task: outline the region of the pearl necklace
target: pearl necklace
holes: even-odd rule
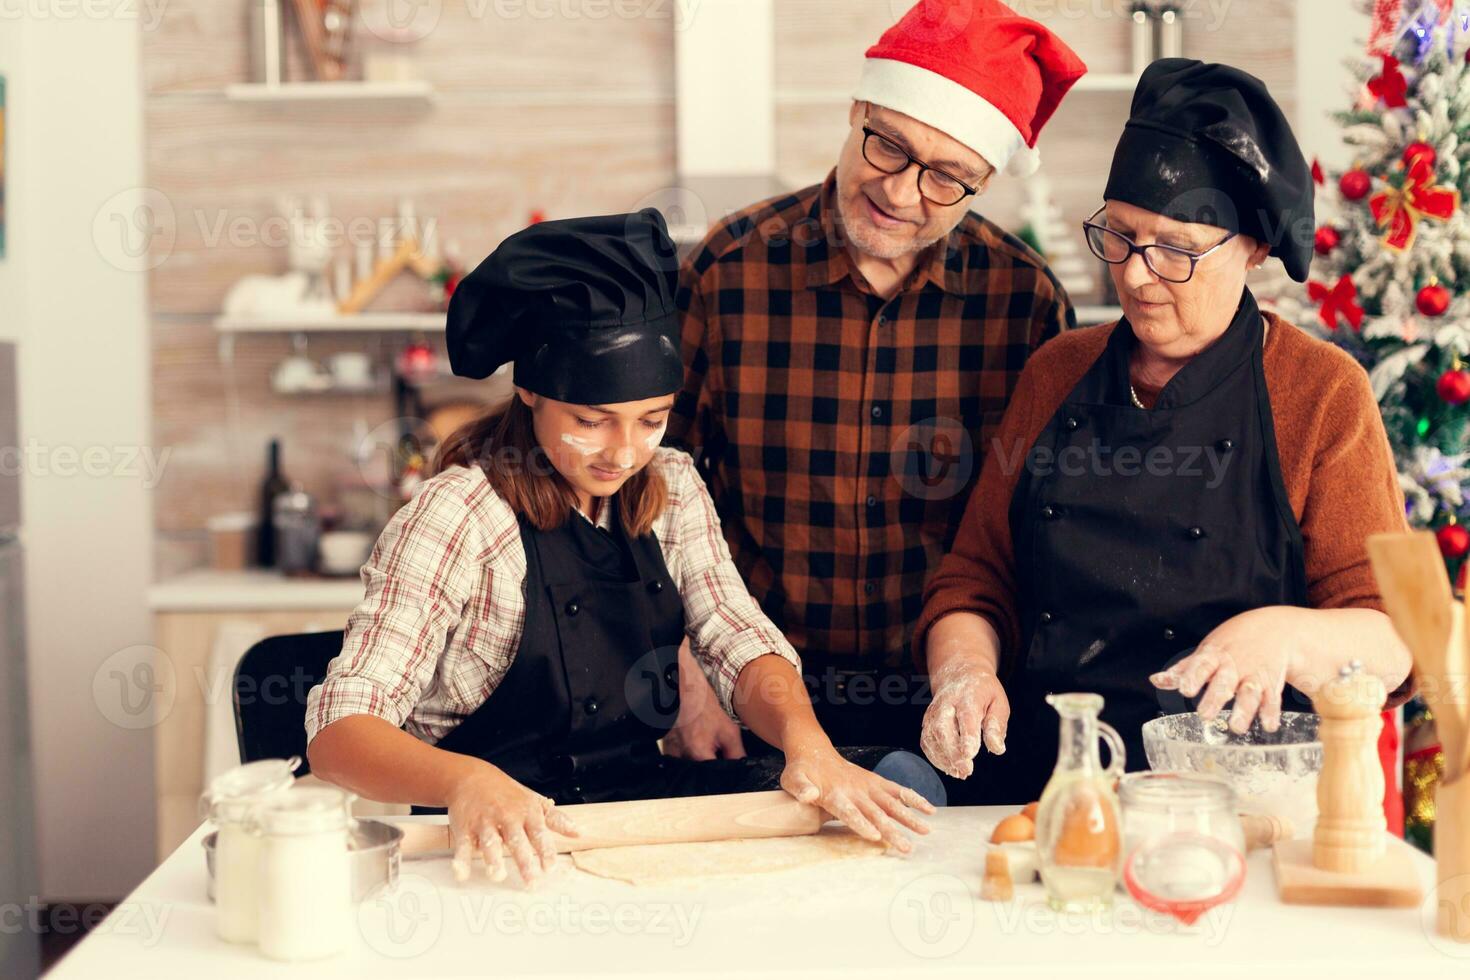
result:
[[[1143,410],[1147,410],[1146,406],[1141,401],[1133,384],[1131,382],[1129,386],[1130,397],[1133,405],[1137,408]]]

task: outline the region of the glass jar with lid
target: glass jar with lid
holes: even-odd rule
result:
[[[352,888],[349,844],[353,795],[331,786],[298,787],[265,799],[254,811],[252,829],[262,840],[259,945],[262,953],[273,959],[293,962],[320,959],[341,952],[349,939],[352,911]]]
[[[212,780],[200,799],[200,815],[217,826],[215,865],[216,933],[228,942],[247,943],[257,940],[259,900],[260,840],[248,830],[254,809],[265,796],[287,790],[293,785],[301,759],[294,756],[288,759],[268,759],[245,764],[229,770]]]
[[[1167,772],[1142,772],[1125,775],[1118,786],[1124,821],[1124,884],[1131,896],[1144,907],[1169,914],[1189,926],[1211,908],[1232,900],[1238,893],[1245,877],[1245,835],[1237,812],[1235,792],[1228,782],[1205,775]]]

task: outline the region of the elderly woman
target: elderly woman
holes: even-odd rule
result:
[[[934,697],[923,722],[922,744],[931,762],[951,775],[968,778],[982,743],[994,755],[992,798],[1035,799],[1056,761],[1058,725],[1043,696],[1063,689],[1102,693],[1104,716],[1124,737],[1130,769],[1145,768],[1139,728],[1158,713],[1190,709],[1213,718],[1231,701],[1230,728],[1243,732],[1255,718],[1269,731],[1326,677],[1353,660],[1383,679],[1394,703],[1408,696],[1409,657],[1383,611],[1364,548],[1367,535],[1405,529],[1404,506],[1387,440],[1365,372],[1345,354],[1258,307],[1246,284],[1247,273],[1275,255],[1295,281],[1306,281],[1311,254],[1313,211],[1310,171],[1278,106],[1258,79],[1228,66],[1166,58],[1144,71],[1113,162],[1101,209],[1084,225],[1089,246],[1109,267],[1126,316],[1114,324],[1065,333],[1040,349],[1023,371],[952,548],[928,583],[913,648],[932,678]]]

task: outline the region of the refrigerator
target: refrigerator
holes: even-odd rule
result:
[[[30,746],[29,707],[26,660],[20,494],[21,463],[17,405],[16,346],[0,341],[0,908],[22,911],[19,930],[11,916],[0,931],[0,978],[24,980],[40,975],[39,938],[31,910],[38,888],[34,826],[34,776]]]

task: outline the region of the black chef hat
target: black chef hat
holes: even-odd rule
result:
[[[1270,246],[1270,254],[1280,257],[1290,277],[1301,283],[1307,279],[1315,230],[1313,184],[1308,166],[1283,113],[1261,80],[1234,67],[1180,58],[1156,60],[1143,72],[1132,99],[1130,116],[1115,152],[1104,198],[1122,201],[1180,221],[1205,223],[1246,234]]]
[[[447,320],[447,345],[452,371],[462,377],[485,378],[505,363],[514,361],[513,383],[554,400],[583,404],[607,404],[641,400],[675,392],[683,381],[674,293],[678,258],[661,213],[648,207],[637,213],[542,221],[510,236],[458,284],[451,298]]]

